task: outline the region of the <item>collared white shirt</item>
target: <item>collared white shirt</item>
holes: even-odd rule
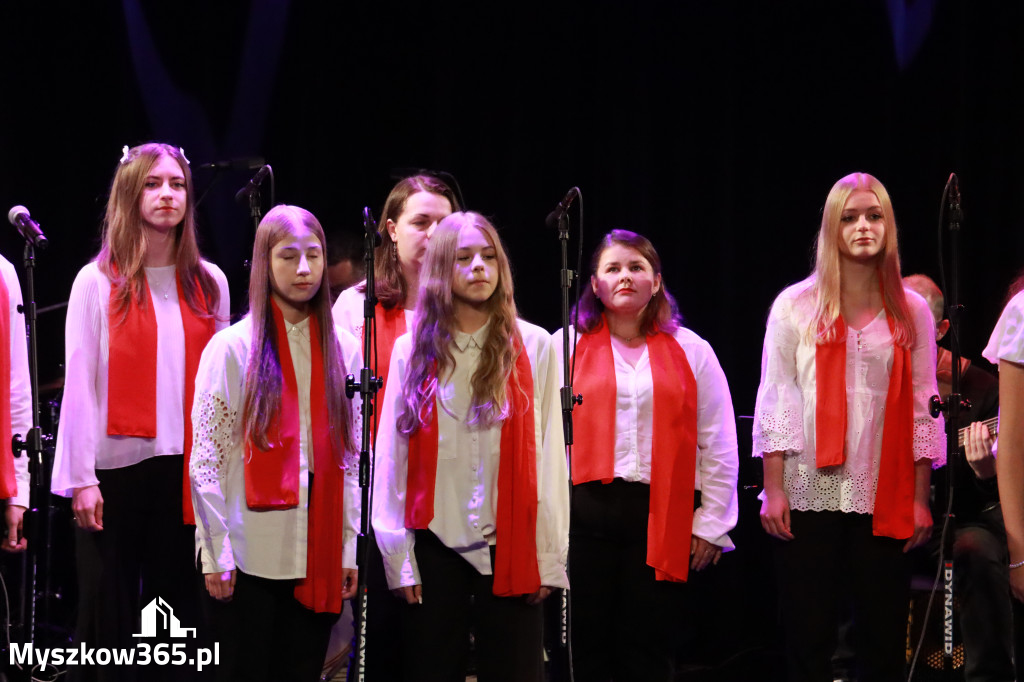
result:
[[[10,343],[10,414],[12,435],[20,435],[23,441],[32,427],[31,392],[26,333],[26,323],[24,314],[17,309],[24,302],[17,273],[12,263],[0,255],[0,273],[8,290],[9,311],[0,311],[0,314],[9,314],[9,339],[4,341]],[[16,495],[8,500],[10,504],[28,507],[30,492],[30,475],[28,465],[28,454],[23,451],[20,456],[13,458],[17,490]],[[10,448],[12,444],[6,443],[4,448]]]
[[[861,330],[847,328],[846,361],[847,428],[845,442],[846,461],[842,466],[818,468],[816,464],[816,343],[805,334],[814,311],[808,280],[785,289],[775,300],[767,324],[753,430],[753,455],[780,451],[785,453],[783,480],[791,508],[806,511],[827,510],[873,514],[881,450],[885,406],[893,357],[893,342],[884,310]],[[916,338],[910,352],[913,383],[913,459],[930,459],[934,468],[945,463],[945,441],[943,419],[933,419],[929,413],[929,397],[938,393],[935,374],[936,352],[934,320],[925,300],[914,292],[906,291]]]
[[[457,333],[452,348],[456,367],[449,377],[442,377],[439,388],[438,433],[438,464],[435,482],[434,517],[428,527],[446,546],[460,553],[480,574],[492,574],[489,546],[494,540],[501,424],[484,428],[468,425],[465,418],[471,392],[469,383],[479,359],[480,348],[487,331],[487,325],[472,335]],[[537,444],[537,550],[541,584],[556,587],[567,587],[566,564],[568,548],[568,481],[558,393],[558,366],[547,331],[519,319],[518,324],[533,373],[535,433]],[[415,535],[404,527],[408,465],[408,437],[397,432],[396,419],[403,406],[403,390],[390,390],[386,393],[378,434],[372,523],[384,560],[389,586],[393,588],[421,583],[414,552]],[[393,349],[388,386],[401,387],[408,372],[412,346],[410,333],[399,338]]]
[[[308,318],[295,326],[285,322],[299,398],[300,441],[299,506],[287,510],[251,511],[246,503],[244,473],[245,441],[243,414],[245,376],[251,343],[252,319],[248,317],[214,336],[203,353],[198,374],[192,415],[194,440],[190,471],[197,525],[196,534],[197,551],[202,550],[203,573],[221,572],[238,568],[251,575],[273,579],[290,579],[306,577],[309,478],[312,468],[310,445],[312,439],[310,406],[311,358]],[[358,454],[347,451],[345,455],[343,554],[338,559],[347,567],[355,567],[356,538],[360,522],[361,497],[358,482]],[[336,329],[346,370],[362,365],[357,341],[345,331]],[[353,422],[360,406],[357,398],[350,406]]]
[[[67,309],[65,345],[65,387],[57,439],[51,487],[53,493],[69,497],[75,488],[98,484],[95,469],[115,469],[132,465],[154,456],[182,454],[184,449],[184,419],[185,349],[184,332],[175,280],[175,266],[145,268],[157,323],[156,438],[107,436],[109,339],[108,330],[108,313],[111,285],[94,260],[80,271],[73,285]],[[227,279],[216,265],[202,261],[221,291],[216,323],[217,330],[227,327],[231,313]]]
[[[738,461],[735,419],[727,380],[710,344],[689,329],[680,327],[673,336],[685,353],[694,375],[697,387],[697,450],[695,462],[695,490],[701,491],[701,505],[694,512],[692,533],[717,546],[729,549],[735,548],[727,533],[735,527],[738,517],[738,501],[736,493]],[[647,346],[643,351],[634,368],[612,343],[615,374],[615,383],[616,401],[615,410],[614,477],[630,482],[651,483],[652,446],[654,429],[653,378]],[[552,335],[555,351],[561,364],[562,334],[561,329]],[[572,343],[574,332],[570,327],[569,338]]]
[[[332,312],[336,325],[348,331],[362,343],[362,335],[365,322],[364,311],[365,293],[358,289],[366,282],[364,281],[347,288],[340,293],[332,308]],[[412,330],[414,319],[414,309],[404,309],[404,314],[407,330]]]
[[[736,442],[736,424],[728,382],[711,345],[688,329],[680,327],[673,336],[685,354],[697,386],[697,445],[693,489],[700,492],[700,506],[693,511],[693,535],[721,548],[735,549],[727,533],[735,527],[739,512],[736,494],[736,477],[739,465]],[[615,371],[615,412],[614,477],[629,481],[650,484],[651,445],[654,435],[654,380],[651,372],[650,357],[645,346],[634,368],[612,343],[611,350]],[[562,331],[558,330],[552,336],[559,363],[562,358]],[[574,331],[569,327],[569,343]]]

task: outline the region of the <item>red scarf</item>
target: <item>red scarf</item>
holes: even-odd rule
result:
[[[506,392],[515,409],[502,425],[501,434],[496,523],[497,540],[495,557],[493,594],[504,597],[535,593],[540,586],[536,539],[538,496],[537,498],[536,443],[534,412],[534,384],[530,360],[525,350],[516,342],[518,355],[514,372],[508,382]],[[422,426],[409,437],[409,444],[405,524],[408,529],[426,529],[434,516],[434,499],[438,452],[438,408],[436,404],[423,407],[431,413],[428,426]]]
[[[325,397],[324,364],[318,319],[312,314],[309,319],[311,358],[310,400],[313,464],[314,475],[312,489],[309,493],[306,575],[295,587],[294,595],[299,602],[316,612],[340,613],[342,605],[343,569],[342,559],[344,506],[343,501],[344,474],[337,462],[332,442],[329,417]],[[253,510],[264,511],[295,508],[299,502],[300,427],[298,388],[283,315],[271,297],[282,383],[279,409],[265,433],[270,449],[263,451],[247,440],[244,464],[245,493],[248,507]]]
[[[679,582],[687,580],[690,560],[697,442],[697,383],[685,353],[673,337],[665,332],[646,336],[653,383],[653,425],[650,503],[647,546],[647,564],[655,569],[656,579]],[[608,484],[614,477],[616,379],[609,327],[606,320],[596,332],[581,335],[576,347],[576,387],[585,397],[584,403],[574,409],[575,456],[572,463],[574,484],[598,480]]]
[[[143,309],[132,299],[122,320],[115,312],[117,290],[112,285],[108,307],[109,358],[108,365],[108,415],[107,434],[147,438],[156,438],[157,366],[158,330],[154,306],[147,280],[144,276],[142,280],[147,304]],[[185,341],[184,433],[182,495],[184,524],[195,524],[188,470],[192,444],[191,410],[194,394],[195,379],[203,349],[216,330],[214,316],[205,317],[194,312],[187,303],[180,278],[176,272],[177,291]],[[196,286],[200,301],[205,301],[197,280]]]
[[[913,422],[913,382],[910,350],[894,343],[892,368],[887,392],[883,425],[881,454],[873,515],[873,535],[904,539],[912,535],[915,527],[913,509],[915,482],[912,442]],[[835,341],[817,344],[815,356],[816,386],[816,461],[818,468],[842,465],[845,461],[845,444],[847,425],[846,364],[847,326],[840,315],[835,322]],[[895,322],[887,310],[886,318],[891,332],[895,332]]]
[[[389,309],[384,308],[379,302],[375,307],[375,319],[376,343],[370,347],[375,350],[377,363],[377,376],[382,379],[382,387],[377,391],[376,402],[378,409],[378,415],[383,404],[392,352],[396,339],[407,332],[404,308],[397,305]],[[377,421],[374,419],[374,441],[376,436]],[[363,335],[363,341],[365,341],[366,330],[364,326]],[[375,366],[371,361],[370,366]]]
[[[11,409],[12,396],[11,391],[11,329],[9,293],[5,281],[0,276],[0,447],[0,498],[13,498],[18,492],[13,459]],[[20,342],[24,342],[23,337],[18,335]]]

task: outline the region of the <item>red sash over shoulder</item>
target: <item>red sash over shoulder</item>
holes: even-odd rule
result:
[[[688,577],[692,531],[697,439],[697,384],[686,354],[673,337],[665,332],[646,337],[653,381],[653,426],[650,505],[648,528],[647,563],[654,568],[658,580],[682,582]],[[597,480],[607,483],[614,479],[616,380],[609,327],[605,321],[597,332],[581,335],[575,350],[576,374],[575,386],[585,397],[584,403],[574,409],[574,450],[572,474],[574,484]]]
[[[0,447],[0,498],[11,498],[17,494],[17,485],[13,460],[11,408],[12,399],[11,392],[11,325],[10,297],[5,281],[0,276]]]
[[[514,372],[505,390],[515,409],[502,425],[498,479],[496,546],[493,593],[503,597],[535,593],[540,587],[536,534],[538,501],[537,492],[537,449],[534,413],[534,382],[529,358],[525,350],[517,344],[518,355]],[[438,408],[436,404],[423,408],[430,411],[430,421],[410,436],[409,445],[405,523],[408,529],[426,529],[434,516],[434,499],[438,452]]]
[[[315,315],[310,315],[309,322],[311,353],[310,409],[311,414],[313,487],[309,494],[306,577],[297,583],[294,594],[299,603],[317,612],[341,613],[344,572],[342,561],[344,505],[343,495],[344,475],[334,451],[327,407],[319,324]],[[298,386],[283,316],[277,304],[271,299],[282,378],[281,407],[265,433],[270,449],[263,451],[246,441],[244,471],[246,501],[250,510],[267,511],[295,508],[299,503],[300,429]]]
[[[375,307],[375,316],[376,342],[373,347],[376,354],[377,366],[377,376],[382,379],[383,383],[377,394],[376,405],[383,406],[391,357],[395,341],[400,336],[406,333],[405,311],[400,305],[386,310],[379,302]],[[376,436],[376,429],[377,423],[375,419],[374,424],[374,439]],[[366,329],[364,325],[363,340],[365,342]]]
[[[112,285],[108,308],[109,359],[108,366],[108,413],[107,434],[147,438],[156,438],[157,365],[158,328],[154,307],[147,281],[143,276],[143,287],[148,304],[143,309],[132,299],[123,318],[116,312],[116,290]],[[186,524],[195,524],[188,472],[192,441],[191,411],[196,374],[203,349],[216,331],[214,318],[196,314],[189,306],[185,297],[180,278],[176,273],[177,292],[185,338],[184,423],[183,517]]]
[[[913,425],[913,382],[910,350],[894,344],[892,368],[886,398],[880,461],[873,516],[873,535],[904,539],[911,537],[914,531],[913,503],[914,499],[914,461],[912,441]],[[835,341],[817,345],[815,353],[816,388],[816,459],[818,468],[844,464],[847,426],[846,363],[847,326],[841,315],[835,322]],[[886,311],[890,332],[894,331],[894,320]]]

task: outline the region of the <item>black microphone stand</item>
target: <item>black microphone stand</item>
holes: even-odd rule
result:
[[[23,260],[27,295],[20,311],[25,313],[31,390],[32,426],[23,441],[17,433],[11,438],[14,457],[29,456],[30,488],[30,503],[24,521],[25,537],[30,538],[24,562],[24,581],[19,613],[26,641],[34,642],[37,646],[47,646],[50,642],[36,639],[36,622],[50,625],[50,600],[54,595],[51,582],[51,569],[54,510],[49,501],[49,496],[52,464],[45,447],[52,443],[52,435],[42,433],[40,422],[37,338],[37,316],[34,287],[35,252],[36,242],[31,238],[26,238]],[[41,571],[42,587],[35,583]],[[45,248],[46,242],[40,239],[39,248]]]
[[[952,510],[955,490],[955,475],[959,449],[958,439],[961,412],[970,408],[970,403],[960,393],[961,368],[960,325],[963,308],[959,301],[959,284],[960,226],[962,219],[958,181],[955,173],[951,173],[944,189],[940,215],[948,208],[950,279],[942,284],[946,294],[947,316],[950,322],[951,382],[950,394],[943,399],[936,395],[930,399],[930,412],[936,419],[940,413],[945,415],[946,421],[947,481],[947,502],[940,542],[941,571],[943,583],[943,666],[947,679],[954,680],[954,579],[955,573],[953,553],[955,515]],[[942,252],[940,247],[940,269],[945,274],[942,264]],[[942,222],[940,217],[940,246]]]
[[[360,530],[357,540],[357,559],[358,575],[356,609],[356,648],[355,657],[356,673],[350,679],[360,682],[365,681],[367,602],[368,553],[368,541],[370,529],[372,481],[371,449],[372,443],[372,422],[377,393],[383,382],[373,374],[372,364],[377,356],[372,353],[376,337],[375,320],[376,306],[374,260],[375,250],[380,241],[375,221],[369,208],[364,208],[363,214],[364,230],[364,259],[366,267],[366,283],[364,307],[363,364],[358,382],[351,373],[346,380],[346,394],[351,400],[358,391],[361,397],[361,441],[359,463],[359,483],[361,490],[361,519]]]
[[[574,395],[572,385],[573,373],[570,364],[570,342],[569,338],[570,314],[570,291],[574,281],[578,284],[578,273],[568,269],[568,252],[569,224],[567,212],[563,210],[558,213],[557,229],[561,248],[561,266],[560,277],[561,299],[563,385],[560,390],[560,401],[562,413],[563,431],[567,456],[570,509],[573,494],[572,471],[572,446],[574,441],[572,415],[576,405],[582,405],[583,395]],[[571,602],[570,589],[562,590],[560,618],[560,644],[566,651],[570,681],[574,679],[571,652]],[[582,249],[582,198],[580,197],[581,233],[580,237]],[[578,330],[574,327],[574,343]],[[580,190],[574,187],[577,196]]]
[[[271,185],[271,207],[275,203],[275,179],[272,167],[268,164],[264,164],[250,181],[235,194],[235,201],[240,202],[244,199],[248,199],[249,210],[253,223],[253,238],[256,233],[262,216],[261,205],[261,194],[260,187],[264,178],[269,174]],[[247,260],[245,264],[246,270],[252,264]]]

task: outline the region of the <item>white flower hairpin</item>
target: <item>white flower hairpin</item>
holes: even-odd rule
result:
[[[124,145],[122,149],[122,156],[119,163],[123,165],[127,163],[131,160],[130,149],[128,145]]]

